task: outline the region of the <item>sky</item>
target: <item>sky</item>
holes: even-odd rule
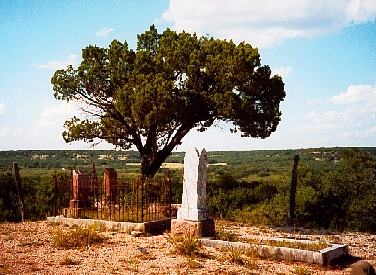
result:
[[[223,39],[232,40],[236,43],[244,41],[259,49],[262,64],[270,65],[274,74],[281,75],[285,84],[286,97],[280,106],[282,113],[281,121],[276,131],[267,139],[246,138],[229,132],[228,125],[220,124],[202,133],[192,130],[175,150],[183,151],[190,147],[203,147],[210,151],[219,150],[292,149],[343,146],[349,147],[376,146],[376,0],[329,0],[325,1],[309,0],[231,0],[190,0],[88,1],[0,0],[0,150],[43,149],[94,149],[91,145],[81,142],[66,144],[62,138],[63,122],[78,113],[77,106],[56,100],[53,96],[50,80],[54,72],[69,65],[77,66],[80,62],[81,50],[89,45],[107,47],[113,39],[126,40],[131,48],[135,49],[137,36],[154,24],[160,32],[167,28]],[[112,145],[102,142],[95,149],[115,149]]]

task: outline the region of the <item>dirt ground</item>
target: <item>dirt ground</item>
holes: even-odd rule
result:
[[[350,265],[360,258],[368,261],[376,267],[376,235],[361,233],[340,233],[322,232],[307,230],[288,232],[282,229],[276,229],[265,227],[254,227],[236,223],[218,222],[216,226],[237,236],[264,236],[308,238],[314,240],[324,240],[332,242],[348,244],[351,257],[328,267],[302,263],[271,259],[261,259],[257,257],[248,257],[246,261],[234,261],[234,255],[229,251],[208,247],[202,247],[201,252],[193,258],[176,254],[173,246],[164,235],[134,237],[127,233],[113,232],[100,232],[99,234],[104,238],[104,242],[77,249],[67,249],[57,248],[53,245],[52,236],[58,229],[72,230],[63,225],[55,225],[49,224],[45,221],[38,222],[12,223],[0,223],[0,274],[303,274],[349,274],[351,269]]]

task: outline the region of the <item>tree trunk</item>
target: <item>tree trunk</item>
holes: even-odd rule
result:
[[[146,142],[144,146],[138,146],[137,149],[139,150],[141,158],[141,172],[143,177],[153,178],[156,173],[162,164],[171,153],[175,146],[181,143],[182,138],[188,133],[195,124],[196,123],[191,123],[180,127],[175,135],[169,143],[162,149],[158,152],[157,140],[157,136],[156,131],[150,131]]]
[[[149,178],[153,178],[159,169],[162,164],[170,154],[170,152],[164,151],[162,150],[151,156],[148,154],[141,155],[141,173],[143,177]]]
[[[295,200],[297,184],[297,170],[299,159],[299,155],[295,155],[294,160],[293,168],[292,171],[292,175],[290,191],[290,197],[289,210],[287,220],[287,224],[286,222],[287,227],[293,227],[295,224]]]

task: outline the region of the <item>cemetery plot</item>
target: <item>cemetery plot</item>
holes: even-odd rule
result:
[[[163,179],[151,179],[139,178],[135,180],[124,182],[118,181],[116,171],[111,168],[107,168],[104,172],[103,182],[99,183],[95,171],[89,174],[81,171],[73,171],[71,179],[63,181],[55,177],[54,196],[54,215],[62,215],[69,218],[75,218],[96,219],[114,221],[142,222],[159,220],[167,218],[171,218],[171,183],[169,178]]]

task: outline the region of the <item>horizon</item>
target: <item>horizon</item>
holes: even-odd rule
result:
[[[288,151],[307,150],[330,149],[376,149],[376,146],[345,146],[341,147],[339,146],[336,146],[332,147],[316,147],[298,148],[276,149],[264,149],[242,150],[206,150],[205,148],[201,148],[201,149],[205,149],[207,152],[241,152],[264,151]],[[89,151],[87,152],[94,151],[105,151],[128,152],[134,152],[138,153],[138,151],[133,149],[125,150],[119,149],[121,150],[113,149],[17,149],[15,150],[0,150],[0,152],[6,152],[29,151],[40,151],[44,152],[53,151]],[[170,153],[172,154],[177,153],[184,153],[187,151],[174,151]]]
[[[374,147],[376,137],[376,2],[371,0],[349,0],[321,2],[313,1],[285,0],[260,6],[257,1],[234,0],[230,3],[224,0],[190,1],[171,0],[151,1],[110,1],[103,3],[93,3],[87,0],[79,1],[48,2],[38,0],[34,1],[1,1],[0,6],[2,12],[0,18],[0,35],[2,42],[0,77],[0,150],[117,150],[104,141],[95,149],[83,142],[65,143],[62,138],[64,120],[79,114],[77,104],[70,104],[54,99],[50,80],[54,72],[69,65],[78,66],[81,59],[81,50],[88,45],[107,47],[113,39],[126,40],[131,48],[135,49],[137,34],[143,33],[153,23],[160,33],[168,27],[179,32],[183,30],[203,36],[232,40],[236,43],[244,41],[259,49],[261,63],[271,66],[273,74],[281,75],[285,84],[286,97],[280,106],[282,117],[276,131],[267,139],[245,138],[229,132],[230,125],[221,121],[201,134],[193,129],[172,152],[182,152],[191,147],[205,148],[210,151],[295,150],[305,148],[338,147]]]

